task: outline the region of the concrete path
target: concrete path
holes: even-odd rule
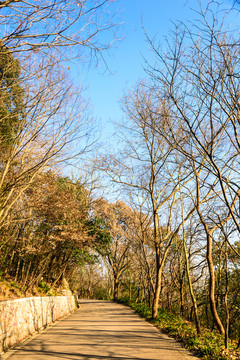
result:
[[[110,302],[87,300],[81,301],[81,307],[78,311],[39,334],[22,346],[3,355],[2,360],[53,360],[57,359],[78,360],[142,360],[196,360],[198,359],[189,353],[178,343],[173,339],[163,334],[153,326],[137,315],[130,309],[124,306]]]

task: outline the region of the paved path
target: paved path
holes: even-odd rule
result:
[[[30,341],[15,351],[10,350],[7,354],[3,355],[2,359],[17,360],[53,360],[57,359],[78,360],[143,360],[196,360],[197,358],[191,355],[174,340],[163,334],[153,326],[138,316],[130,309],[124,306],[110,302],[87,300],[81,301],[81,307],[78,311],[36,336]]]

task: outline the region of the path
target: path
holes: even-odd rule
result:
[[[124,306],[110,302],[99,301],[95,300],[82,300],[81,307],[78,311],[39,334],[16,351],[11,350],[2,357],[2,360],[8,359],[13,360],[86,360],[157,360],[197,360],[197,358],[190,354],[178,343],[173,339],[163,334],[153,326],[137,315],[130,309]]]

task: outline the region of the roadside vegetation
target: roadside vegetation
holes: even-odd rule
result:
[[[239,359],[240,355],[240,351],[236,349],[237,345],[236,341],[231,342],[228,353],[225,349],[224,337],[215,331],[211,331],[206,328],[202,329],[202,334],[197,334],[194,324],[181,318],[181,316],[160,308],[156,319],[152,320],[152,315],[151,308],[145,304],[138,303],[128,298],[122,298],[117,301],[132,308],[138,314],[156,326],[162,331],[173,337],[184,345],[188,349],[201,358],[207,360],[222,360]]]
[[[226,4],[205,0],[196,12],[194,21],[186,24],[177,23],[164,44],[146,36],[154,60],[145,63],[146,78],[126,93],[122,100],[123,120],[117,126],[118,151],[97,149],[94,124],[80,88],[74,85],[68,60],[99,59],[109,47],[116,34],[110,11],[113,1],[79,1],[55,1],[31,2],[7,0],[0,2],[1,39],[0,44],[0,298],[37,295],[50,295],[63,294],[70,290],[81,297],[119,300],[126,297],[125,303],[169,333],[182,341],[190,348],[206,359],[222,359],[239,358],[240,336],[240,67],[239,3],[226,10]],[[113,194],[104,198],[100,191],[94,192],[102,178],[102,188],[113,189]],[[112,36],[100,38],[106,31]],[[70,169],[81,169],[71,174]]]

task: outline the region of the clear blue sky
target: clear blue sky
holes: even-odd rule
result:
[[[122,116],[119,103],[124,93],[133,86],[141,79],[146,77],[143,67],[144,63],[143,56],[150,57],[149,47],[146,41],[142,25],[151,38],[156,35],[159,41],[164,41],[164,36],[168,36],[172,23],[178,20],[184,21],[191,20],[196,16],[192,10],[198,8],[198,0],[119,0],[118,5],[121,10],[118,17],[124,24],[120,34],[125,37],[119,42],[117,48],[112,49],[109,56],[105,54],[105,59],[112,73],[104,71],[105,67],[101,65],[95,68],[91,68],[88,72],[81,73],[81,69],[79,67],[79,76],[84,83],[83,85],[88,87],[85,94],[89,99],[93,107],[93,116],[101,122],[103,139],[109,138],[113,128],[110,122],[119,120]],[[227,8],[231,4],[232,0],[225,0]]]

